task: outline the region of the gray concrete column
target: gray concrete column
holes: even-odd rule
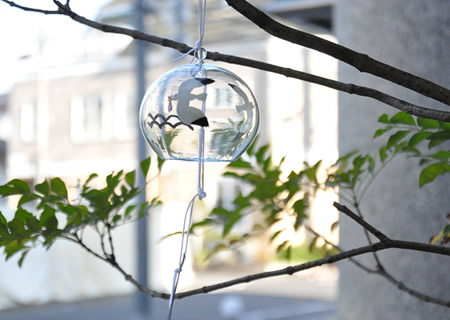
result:
[[[397,67],[431,80],[446,87],[450,87],[450,1],[444,0],[379,0],[337,1],[335,13],[335,24],[338,41],[346,46]],[[435,182],[420,189],[418,185],[418,160],[399,157],[389,164],[368,191],[363,202],[362,209],[368,221],[391,237],[405,240],[426,242],[444,226],[446,214],[450,211],[450,180],[449,175],[439,177]],[[366,273],[348,262],[340,263],[339,306],[339,319],[448,319],[449,309],[419,300],[398,289],[382,277]],[[388,271],[408,286],[429,295],[450,301],[449,257],[399,250],[390,250],[379,254]],[[382,140],[372,140],[372,135],[379,126],[377,120],[378,116],[386,112],[393,114],[395,110],[368,99],[340,93],[339,102],[339,147],[341,155],[356,148],[364,152],[376,151]],[[445,106],[388,82],[369,75],[360,74],[350,67],[340,64],[339,80],[370,86],[420,105],[449,109]],[[341,244],[344,249],[367,244],[361,228],[347,218],[341,216]],[[374,265],[373,256],[367,255],[359,260]]]

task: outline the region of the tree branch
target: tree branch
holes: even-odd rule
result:
[[[288,77],[324,86],[329,88],[348,93],[371,98],[397,109],[408,113],[412,115],[441,121],[450,122],[450,112],[441,111],[416,105],[389,95],[374,89],[349,83],[345,83],[325,78],[299,71],[270,64],[255,60],[224,54],[217,52],[208,52],[206,58],[211,60],[224,62],[247,67],[278,74]],[[108,25],[93,21],[79,15],[74,12],[66,5],[54,0],[54,2],[60,10],[52,12],[68,16],[75,21],[103,32],[127,35],[137,40],[140,40],[177,50],[182,53],[187,52],[193,48],[183,43],[147,34],[142,32],[126,28]],[[9,4],[11,1],[4,0],[0,0]],[[22,8],[22,6],[14,5],[15,7]]]
[[[333,206],[336,208],[341,212],[345,214],[360,225],[366,230],[371,233],[376,237],[382,242],[383,242],[389,239],[389,238],[380,231],[368,223],[352,211],[345,206],[340,204],[334,201]]]
[[[12,7],[15,7],[23,10],[29,12],[33,12],[40,13],[48,15],[53,14],[62,14],[60,10],[44,10],[42,9],[29,7],[20,5],[12,1],[5,0],[1,0],[4,2],[8,4]]]
[[[247,283],[261,279],[284,275],[291,275],[301,271],[347,259],[354,261],[353,257],[372,252],[395,248],[433,253],[443,255],[450,256],[450,248],[422,243],[394,240],[387,237],[377,230],[348,209],[343,209],[346,214],[365,228],[366,226],[370,226],[371,233],[380,233],[382,234],[377,236],[381,241],[369,245],[346,251],[314,261],[287,267],[282,269],[254,274],[196,289],[179,293],[175,295],[176,300],[199,294],[204,294],[240,284]],[[140,283],[129,274],[117,263],[114,253],[104,257],[88,248],[77,234],[73,232],[74,239],[70,239],[92,254],[96,257],[108,263],[122,274],[128,282],[132,283],[137,289],[153,297],[167,299],[171,298],[169,294],[152,290]],[[394,284],[400,289],[424,301],[430,302],[448,307],[450,307],[450,301],[446,301],[428,296],[409,288],[396,279],[383,268],[381,268],[375,271],[363,266],[364,270],[370,273],[375,273],[384,277]],[[347,208],[336,203],[334,207],[343,208]]]
[[[401,291],[405,292],[414,297],[420,300],[448,307],[450,307],[450,301],[446,301],[438,298],[432,297],[428,295],[421,293],[407,286],[387,272],[386,269],[382,268],[375,273],[379,275],[386,279],[394,285]]]
[[[450,301],[447,301],[424,294],[407,286],[397,279],[390,273],[386,269],[381,263],[378,257],[376,252],[372,252],[376,257],[377,269],[372,269],[366,266],[353,258],[348,258],[348,260],[361,269],[370,274],[378,275],[386,279],[394,285],[401,291],[405,292],[410,295],[420,300],[440,305],[450,307]],[[304,225],[306,229],[317,237],[321,238],[324,242],[341,251],[345,251],[340,247],[331,242],[322,235],[318,233],[310,227],[306,225]],[[369,243],[372,244],[372,242]]]
[[[409,250],[430,252],[450,256],[450,248],[413,242],[407,242],[389,239],[387,238],[386,240],[374,243],[374,244],[346,251],[314,261],[273,271],[260,273],[238,278],[220,283],[176,294],[175,297],[179,299],[194,295],[207,293],[244,283],[252,282],[252,281],[283,275],[291,275],[298,272],[320,266],[333,263],[371,252],[375,252],[391,248],[400,248]],[[438,303],[450,308],[450,301],[441,301],[444,303]]]
[[[386,64],[369,57],[367,54],[363,54],[313,35],[286,26],[274,20],[261,11],[244,0],[225,0],[229,5],[266,32],[276,37],[323,53],[333,57],[354,67],[361,72],[368,73],[390,81],[397,84],[417,92],[423,95],[441,102],[450,105],[450,90],[432,82]]]

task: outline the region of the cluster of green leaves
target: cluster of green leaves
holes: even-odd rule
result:
[[[226,250],[262,232],[273,230],[272,226],[287,215],[293,217],[292,229],[298,230],[308,216],[310,200],[318,189],[332,189],[340,193],[341,200],[352,206],[358,206],[369,186],[388,163],[398,154],[406,154],[410,157],[419,159],[420,174],[419,179],[420,187],[432,182],[435,178],[450,171],[450,151],[445,150],[450,139],[450,123],[414,117],[404,112],[400,112],[390,117],[386,113],[379,117],[379,123],[384,126],[375,132],[374,138],[391,133],[382,147],[375,154],[364,154],[352,152],[341,157],[329,168],[321,168],[322,164],[320,161],[312,165],[304,162],[298,172],[292,171],[287,177],[283,177],[281,167],[283,163],[274,164],[267,145],[256,150],[254,143],[244,157],[230,164],[224,176],[231,177],[248,186],[250,190],[246,195],[239,193],[235,199],[233,210],[221,207],[215,208],[207,218],[197,223],[193,227],[222,226],[222,240],[208,256],[222,250]],[[251,232],[240,235],[232,232],[233,227],[245,216],[252,212],[259,212],[264,220],[254,224]],[[277,247],[277,252],[281,257],[289,258],[293,249],[289,241],[285,241]],[[325,243],[320,249],[324,257],[336,250]],[[313,233],[310,243],[310,251],[315,250],[320,236]],[[450,228],[449,224],[435,238],[435,242],[446,237]],[[272,232],[269,237],[272,242],[286,230],[280,229]],[[327,174],[323,181],[318,181],[317,172],[324,169]],[[337,227],[337,222],[331,225],[332,230]]]
[[[92,226],[96,230],[108,228],[109,230],[134,218],[144,217],[149,208],[159,204],[159,200],[155,198],[150,201],[139,204],[132,203],[135,198],[143,191],[142,187],[137,186],[136,170],[125,173],[121,171],[106,176],[105,186],[101,188],[95,188],[90,184],[98,175],[92,173],[79,189],[76,199],[70,200],[66,184],[59,178],[46,179],[42,182],[31,187],[22,180],[14,179],[4,185],[0,186],[0,194],[2,198],[13,196],[18,197],[17,206],[13,217],[9,222],[0,211],[0,248],[3,247],[7,259],[20,252],[19,266],[23,263],[24,258],[30,250],[38,245],[42,245],[48,249],[57,239],[64,238],[74,240],[79,240],[77,232],[88,226]],[[150,166],[150,157],[139,164],[143,176],[147,177]]]
[[[377,130],[374,135],[374,138],[381,136],[389,132],[392,133],[389,137],[386,144],[378,151],[382,162],[388,157],[389,153],[406,153],[410,156],[415,157],[419,159],[419,166],[422,167],[419,179],[419,183],[420,187],[431,182],[440,175],[450,172],[450,150],[444,150],[437,146],[443,146],[449,148],[448,142],[450,141],[450,123],[417,117],[414,117],[404,112],[400,112],[390,117],[386,113],[379,117],[378,121],[386,126]]]
[[[241,244],[251,237],[271,229],[270,227],[288,216],[293,220],[293,227],[297,231],[308,216],[309,200],[314,193],[320,186],[317,176],[317,171],[320,165],[320,161],[310,167],[305,161],[302,169],[298,172],[292,171],[287,177],[283,177],[281,168],[283,161],[275,165],[267,145],[256,149],[254,143],[247,151],[245,156],[229,164],[224,176],[231,177],[244,183],[251,191],[245,194],[241,191],[234,200],[232,209],[221,207],[214,208],[207,218],[193,225],[193,230],[199,227],[216,226],[221,226],[221,240],[208,255],[209,257],[219,251],[228,249]],[[246,216],[255,212],[260,213],[263,218],[255,224],[250,232],[239,235],[232,232],[234,226]],[[279,254],[289,255],[291,244],[285,241],[276,248]],[[271,241],[275,240],[285,229],[280,229],[273,232],[270,236]]]

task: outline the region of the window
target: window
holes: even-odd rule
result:
[[[73,97],[71,104],[71,137],[74,142],[82,142],[103,141],[108,140],[111,136],[111,121],[112,116],[105,98],[104,96],[92,94],[92,95]]]
[[[136,137],[136,130],[138,113],[137,108],[133,99],[125,92],[118,92],[114,98],[114,137],[118,140],[128,140],[132,139]]]
[[[21,140],[25,143],[30,143],[36,140],[36,111],[35,104],[30,102],[22,105],[20,109],[20,136]]]

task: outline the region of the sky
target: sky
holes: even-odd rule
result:
[[[20,57],[37,51],[39,38],[44,37],[48,39],[62,41],[69,41],[80,36],[88,28],[64,16],[46,15],[38,13],[28,12],[10,6],[4,2],[0,2],[0,44],[1,48],[0,53],[0,94],[7,93],[13,84],[15,63]],[[93,19],[101,6],[110,0],[71,0],[71,6],[72,10],[85,17]],[[56,7],[51,0],[27,0],[20,1],[15,2],[25,6],[34,6],[42,9],[55,10]]]

